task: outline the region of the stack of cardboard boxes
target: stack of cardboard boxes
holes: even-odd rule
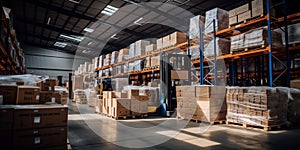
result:
[[[100,112],[105,115],[110,116],[116,119],[120,117],[126,117],[133,116],[131,117],[140,116],[146,116],[148,112],[148,106],[149,96],[139,94],[139,90],[123,90],[122,92],[110,91],[103,91],[103,98],[102,100],[99,96],[95,107],[95,111],[99,113]]]
[[[225,93],[226,90],[225,87],[217,86],[177,86],[176,88],[177,104],[177,117],[179,118],[190,119],[212,123],[221,121],[225,121],[226,117],[226,112]]]
[[[55,86],[59,85],[58,84],[58,81],[55,79],[46,79],[45,81],[39,82],[35,85],[38,86],[40,88],[39,99],[39,103],[42,104],[49,102],[66,105],[68,102],[68,93],[65,91],[60,91],[60,92],[55,90]],[[38,90],[33,88],[35,87],[22,87],[21,90],[19,87],[19,91],[28,91],[28,88],[29,88],[32,90],[36,91]],[[25,89],[22,89],[23,88]]]
[[[288,96],[286,92],[281,91],[276,88],[262,87],[228,87],[227,90],[226,98],[228,110],[227,111],[227,119],[228,123],[237,123],[245,125],[245,126],[250,125],[263,127],[268,130],[269,127],[281,125],[286,124],[287,120],[287,106]]]

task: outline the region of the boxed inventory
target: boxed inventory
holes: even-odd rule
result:
[[[136,41],[135,44],[135,57],[138,56],[145,55],[145,50],[146,48],[145,47],[150,44],[150,41],[142,40],[138,40],[140,41]]]
[[[216,31],[220,31],[220,30],[228,28],[229,22],[229,16],[228,11],[218,8],[214,8],[214,9],[207,11],[205,16],[205,28],[204,33],[206,34],[213,33],[214,31],[213,24],[213,20],[215,20],[215,29]]]
[[[197,16],[190,18],[189,31],[189,38],[192,39],[199,38],[200,36],[200,27],[201,27],[203,31],[204,29],[204,27],[205,17],[201,16],[202,15],[197,15]]]
[[[18,87],[15,85],[0,85],[0,95],[4,96],[3,97],[3,101],[2,104],[16,104],[17,94]]]
[[[146,45],[145,50],[146,50],[146,54],[150,54],[151,53],[157,49],[156,44],[149,44],[151,45]]]
[[[40,96],[39,97],[40,92],[40,88],[39,87],[29,86],[19,86],[18,89],[17,101],[16,104],[39,104]]]

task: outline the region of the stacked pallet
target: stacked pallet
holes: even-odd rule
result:
[[[103,66],[109,66],[111,63],[112,54],[106,54],[104,59],[103,60]]]
[[[102,108],[103,110],[103,99],[102,95],[97,95],[96,101],[95,102],[94,111],[99,114],[102,114],[103,113]]]
[[[189,29],[189,39],[195,39],[200,37],[200,27],[203,31],[204,30],[204,26],[205,18],[204,16],[197,15],[197,16],[190,18]]]
[[[87,102],[88,106],[93,107],[97,106],[96,105],[97,98],[97,94],[96,91],[90,91],[88,97]]]
[[[229,22],[229,16],[228,11],[219,8],[215,8],[208,11],[206,11],[205,20],[205,27],[204,34],[210,34],[214,32],[214,30],[218,31],[224,29],[228,28]],[[215,20],[215,29],[212,23],[214,19]]]
[[[87,102],[87,98],[84,90],[80,89],[78,89],[74,91],[74,101],[77,103],[82,104],[86,104]]]
[[[128,60],[129,54],[129,49],[123,48],[125,49],[121,49],[119,52],[118,59],[117,57],[117,62],[122,62]]]
[[[177,117],[179,118],[188,119],[192,119],[197,121],[201,121],[208,122],[212,124],[216,122],[225,121],[226,117],[226,104],[224,98],[225,93],[225,89],[224,87],[216,86],[177,86],[176,88],[177,104]]]
[[[242,87],[231,87],[227,89],[227,93],[226,98],[228,110],[227,111],[227,123],[237,123],[247,127],[248,126],[255,126],[262,127],[266,130],[274,126],[286,124],[287,118],[287,93],[281,91],[275,88],[261,87],[252,87],[246,88]]]
[[[234,36],[231,37],[231,44],[230,53],[232,53],[243,50],[247,51],[247,50],[251,49],[262,48],[267,47],[268,43],[268,38],[267,29],[263,28],[256,28],[258,29],[254,29],[242,34]],[[272,44],[273,48],[279,49],[277,48],[282,48],[283,44],[282,43],[282,38],[280,33],[273,31],[271,31],[272,40]]]

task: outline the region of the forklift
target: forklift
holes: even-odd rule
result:
[[[190,55],[178,54],[172,54],[164,52],[163,51],[160,55],[160,111],[162,116],[165,116],[170,117],[175,111],[177,106],[176,95],[176,86],[189,85],[191,85],[191,62]]]

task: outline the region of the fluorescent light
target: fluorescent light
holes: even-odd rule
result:
[[[119,37],[115,36],[118,34],[115,34],[110,37],[113,39],[119,39]]]
[[[83,50],[82,53],[90,53],[92,51],[87,50]]]
[[[90,42],[87,44],[88,46],[92,44],[94,42]]]
[[[85,33],[86,32],[89,32],[90,33],[94,31],[94,29],[90,28],[84,28]]]
[[[49,25],[51,20],[51,17],[49,17],[47,23],[47,25]]]
[[[119,8],[114,7],[110,5],[108,5],[100,12],[103,14],[110,16],[114,14],[118,9],[119,11]]]
[[[64,48],[68,45],[67,44],[62,42],[55,42],[54,45],[55,46],[59,47]]]
[[[72,40],[77,42],[81,42],[84,38],[83,36],[77,36],[73,35],[67,36],[69,35],[60,34],[60,36],[58,37],[67,39]]]
[[[141,26],[143,25],[137,22],[141,21],[143,19],[144,18],[142,17],[140,18],[133,23]]]
[[[69,0],[69,1],[77,4],[81,2],[81,0]]]

